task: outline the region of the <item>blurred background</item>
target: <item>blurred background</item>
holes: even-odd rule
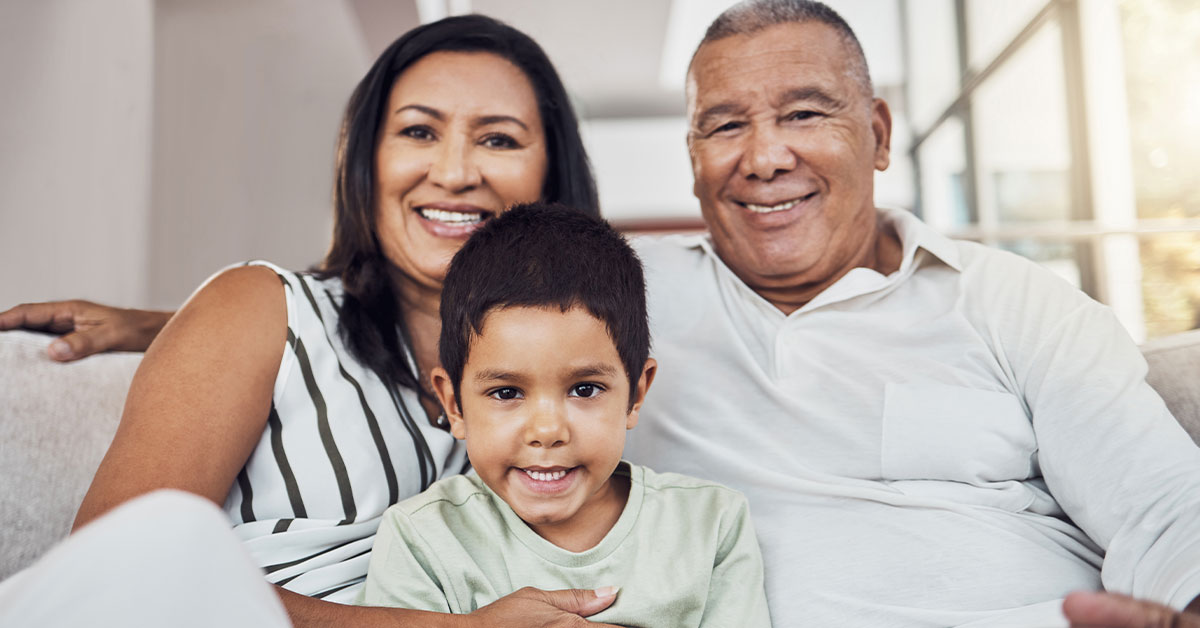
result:
[[[606,216],[629,231],[663,231],[701,228],[684,141],[683,80],[688,58],[710,20],[731,3],[724,0],[4,0],[0,2],[0,309],[23,301],[81,297],[127,306],[175,307],[214,270],[243,259],[264,258],[298,269],[318,261],[328,244],[333,146],[344,100],[375,57],[399,34],[422,22],[475,11],[505,20],[539,40],[557,66],[578,108]],[[889,102],[896,120],[891,169],[877,176],[877,203],[910,208],[942,232],[1008,249],[1042,263],[1113,309],[1138,341],[1200,326],[1200,5],[1194,0],[830,0],[862,39],[878,95]]]

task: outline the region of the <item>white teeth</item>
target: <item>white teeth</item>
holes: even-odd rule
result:
[[[471,224],[481,222],[484,218],[483,213],[469,212],[461,212],[444,210],[429,208],[420,208],[419,211],[421,215],[427,219],[444,223],[453,224]]]
[[[552,472],[542,472],[522,469],[530,477],[535,480],[545,482],[558,480],[563,478],[567,474],[567,470],[560,470]]]
[[[770,206],[758,205],[750,203],[744,203],[745,207],[757,213],[770,213],[787,210],[799,203],[803,199],[797,198],[776,205]]]

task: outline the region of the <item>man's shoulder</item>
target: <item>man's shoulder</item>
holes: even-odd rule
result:
[[[631,237],[629,241],[646,268],[647,272],[674,271],[703,263],[708,254],[708,236],[705,232],[694,234],[644,235]]]

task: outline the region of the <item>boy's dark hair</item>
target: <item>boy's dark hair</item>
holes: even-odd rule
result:
[[[564,312],[578,305],[605,323],[631,383],[630,399],[632,403],[643,367],[648,357],[650,341],[645,300],[645,285],[641,262],[623,237],[605,221],[558,204],[541,202],[517,206],[487,223],[469,239],[452,260],[443,285],[440,310],[442,325],[439,348],[441,364],[448,373],[457,398],[472,336],[481,333],[485,315],[499,307],[558,307]]]

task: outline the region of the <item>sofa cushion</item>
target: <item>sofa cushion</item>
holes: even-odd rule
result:
[[[1141,348],[1150,368],[1147,380],[1160,394],[1173,414],[1196,443],[1200,445],[1200,329],[1149,341]]]
[[[46,357],[46,348],[53,336],[18,331],[0,332],[0,476],[3,480],[0,503],[0,581],[30,563],[68,533],[77,508],[115,432],[129,385],[142,354],[120,353],[100,355],[63,365]]]

